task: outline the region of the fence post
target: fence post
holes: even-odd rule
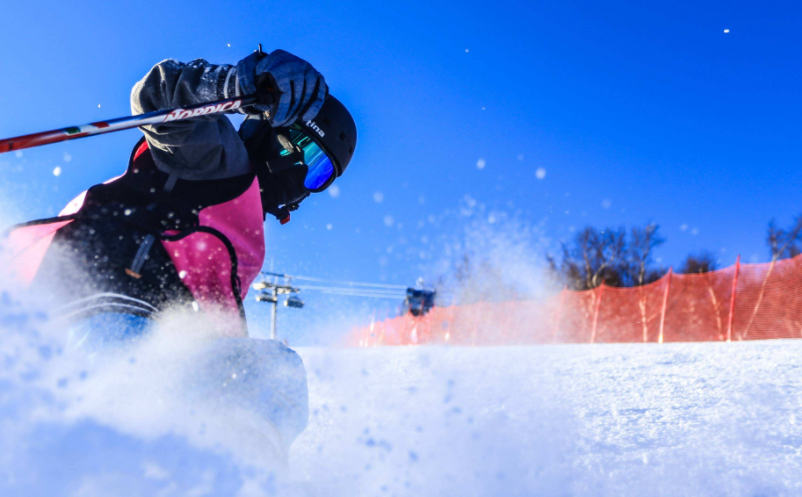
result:
[[[664,339],[664,328],[665,320],[667,309],[667,304],[673,272],[673,267],[670,267],[668,274],[668,278],[665,291],[664,296],[661,313],[661,317],[659,330],[658,343],[663,343]]]
[[[509,341],[510,329],[512,328],[511,324],[511,316],[513,313],[511,309],[506,311],[508,312],[504,312],[504,324],[505,330],[503,334],[503,338],[502,345],[506,345]],[[515,306],[515,302],[498,303],[496,308],[504,310],[505,307],[511,307]]]
[[[729,316],[728,320],[727,343],[731,342],[732,336],[732,330],[734,315],[734,311],[736,300],[736,290],[740,267],[740,253],[737,257],[735,267],[735,274],[733,280],[732,290],[731,294]]]
[[[593,321],[591,338],[590,343],[595,343],[595,338],[597,329],[597,325],[600,308],[604,285],[603,280],[600,286],[599,285],[599,290],[598,299],[597,299],[594,313],[594,317]]]
[[[448,307],[449,311],[448,330],[446,333],[445,336],[445,340],[447,343],[450,339],[453,326],[455,307],[456,306],[452,305]]]
[[[557,315],[554,324],[552,332],[552,341],[555,342],[556,338],[559,327],[560,320],[562,315],[562,311],[567,290],[567,286],[564,287],[560,295],[560,298],[558,306]]]
[[[365,339],[365,343],[364,346],[366,347],[374,345],[375,339],[375,309],[372,314],[368,335]]]
[[[477,337],[478,333],[479,319],[479,312],[478,306],[484,302],[481,300],[472,304],[473,310],[473,322],[474,326],[472,336],[472,346],[476,346]]]
[[[385,341],[385,338],[387,334],[387,324],[389,320],[389,310],[385,310],[385,318],[382,322],[382,331],[376,343],[376,345],[384,345]]]

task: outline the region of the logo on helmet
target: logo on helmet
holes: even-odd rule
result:
[[[306,126],[307,126],[317,132],[317,133],[321,138],[325,136],[325,133],[317,126],[315,122],[310,120],[306,122]]]

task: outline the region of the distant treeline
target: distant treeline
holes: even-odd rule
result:
[[[668,268],[655,263],[654,251],[665,242],[656,224],[649,224],[644,227],[636,227],[629,230],[605,228],[600,230],[593,227],[587,227],[577,233],[571,241],[561,243],[562,254],[557,257],[549,254],[548,261],[552,276],[568,288],[574,290],[586,290],[595,288],[602,284],[615,287],[634,287],[654,282],[667,273]],[[778,228],[774,220],[769,223],[766,241],[773,261],[798,255],[802,250],[802,215],[788,228]],[[676,271],[684,274],[709,272],[720,267],[716,256],[709,250],[688,255]]]

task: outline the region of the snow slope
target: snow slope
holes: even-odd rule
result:
[[[577,345],[489,348],[402,348],[363,350],[301,350],[310,373],[311,423],[294,447],[292,466],[299,478],[307,478],[311,495],[477,495],[675,496],[679,495],[742,496],[799,495],[802,485],[802,403],[800,374],[802,347],[800,340],[744,343]]]
[[[102,369],[63,352],[61,332],[41,313],[2,293],[0,303],[0,496],[290,495],[312,497],[338,495],[480,496],[511,495],[568,496],[755,496],[798,495],[802,489],[802,407],[799,393],[802,341],[685,344],[573,345],[487,348],[408,347],[373,349],[300,348],[309,377],[310,425],[291,448],[289,469],[271,463],[269,444],[248,429],[248,419],[231,404],[180,396],[178,379],[193,374],[192,342],[176,331],[160,330],[151,351],[139,354],[135,366],[124,362]]]

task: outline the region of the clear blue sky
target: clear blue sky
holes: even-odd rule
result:
[[[353,112],[359,128],[359,143],[353,164],[337,184],[341,194],[335,198],[326,193],[306,201],[287,227],[268,220],[268,259],[275,258],[276,269],[332,278],[412,284],[430,261],[419,258],[439,233],[456,230],[466,220],[454,214],[467,197],[533,225],[540,224],[552,240],[570,237],[572,227],[658,223],[668,241],[659,254],[665,264],[677,264],[688,252],[711,248],[729,265],[740,252],[746,260],[766,260],[765,227],[772,217],[785,224],[802,211],[800,155],[802,58],[802,5],[797,2],[512,2],[372,2],[232,2],[148,0],[136,2],[12,2],[4,7],[3,56],[0,60],[0,135],[9,136],[129,114],[129,89],[155,63],[166,58],[234,63],[262,42],[266,50],[283,48],[311,61],[326,77],[331,89]],[[21,204],[18,219],[51,215],[78,192],[123,171],[138,130],[24,151],[23,157],[0,156],[0,179],[5,183],[6,199]]]

